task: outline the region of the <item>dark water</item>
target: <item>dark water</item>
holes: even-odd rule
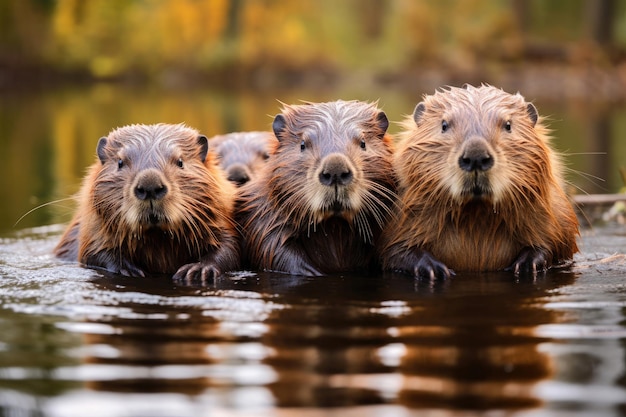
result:
[[[399,275],[310,278],[244,272],[231,275],[206,288],[177,287],[166,277],[131,279],[107,275],[56,260],[50,255],[63,226],[48,226],[68,221],[74,207],[68,200],[38,209],[13,226],[22,215],[35,206],[72,195],[94,155],[96,140],[113,128],[130,123],[185,122],[209,135],[231,131],[268,129],[281,101],[351,99],[377,100],[394,122],[411,111],[422,92],[346,91],[284,92],[254,95],[204,91],[137,90],[104,85],[87,89],[3,94],[0,109],[0,183],[3,199],[0,209],[0,347],[0,416],[9,416],[399,416],[420,415],[611,416],[626,415],[626,255],[626,226],[614,224],[584,230],[576,265],[571,271],[554,271],[536,279],[516,279],[507,273],[461,274],[442,282],[415,281]],[[558,150],[569,153],[568,166],[598,178],[592,179],[571,172],[570,181],[587,192],[616,192],[621,186],[618,169],[626,160],[626,114],[620,108],[587,103],[556,103],[535,101],[541,113],[551,116]]]
[[[582,239],[585,251],[572,271],[554,271],[536,279],[516,279],[508,273],[461,274],[442,282],[417,281],[393,274],[376,277],[340,276],[309,278],[271,274],[236,273],[207,288],[177,287],[166,278],[134,279],[110,276],[55,260],[49,253],[59,236],[60,226],[24,230],[0,241],[0,416],[196,416],[200,415],[305,416],[333,415],[364,416],[450,415],[515,415],[614,416],[626,414],[626,257],[615,253],[626,247],[625,228],[588,231]]]

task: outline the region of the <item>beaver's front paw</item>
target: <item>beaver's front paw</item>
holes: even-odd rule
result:
[[[178,283],[188,285],[198,284],[205,285],[214,282],[215,279],[219,277],[221,273],[218,268],[214,263],[202,262],[193,263],[187,264],[179,268],[177,272],[173,275],[173,280]]]
[[[418,250],[416,250],[412,273],[415,278],[430,279],[444,279],[448,278],[452,275],[454,275],[454,271],[450,270],[447,266],[432,256],[429,252]]]
[[[535,276],[539,273],[543,273],[549,269],[551,265],[549,253],[544,248],[537,248],[527,247],[522,249],[518,256],[511,266],[505,269],[508,271],[512,271],[516,276],[527,275]]]

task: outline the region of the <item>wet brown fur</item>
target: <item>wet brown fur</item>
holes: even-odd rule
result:
[[[490,86],[444,89],[424,98],[422,110],[417,123],[413,116],[406,118],[394,162],[398,177],[401,211],[391,223],[384,238],[383,262],[386,269],[403,271],[415,275],[446,276],[446,267],[456,271],[476,271],[501,270],[509,267],[516,272],[533,272],[570,259],[577,250],[578,221],[563,188],[562,163],[549,144],[549,132],[536,113],[536,109],[519,94],[513,95]],[[460,169],[459,160],[464,147],[470,139],[484,144],[493,157],[493,166],[483,173],[470,173]],[[506,131],[505,123],[511,121],[511,132]],[[448,125],[447,131],[441,131],[444,119]]]
[[[212,151],[216,154],[219,163],[226,173],[229,180],[237,185],[242,185],[252,179],[264,164],[269,157],[269,149],[276,140],[272,132],[252,131],[254,132],[235,132],[217,136],[210,138],[209,141]]]
[[[326,103],[309,103],[301,105],[286,105],[273,124],[278,141],[266,164],[254,180],[242,186],[236,219],[243,229],[243,254],[250,268],[313,276],[346,271],[367,270],[376,264],[375,248],[382,229],[395,201],[395,183],[391,166],[392,152],[391,139],[385,135],[388,124],[386,116],[375,105],[356,101],[337,101]],[[322,184],[320,178],[322,168],[331,157],[350,168],[353,176],[349,184],[335,187]]]
[[[206,279],[225,271],[239,268],[239,258],[237,237],[232,219],[235,189],[207,151],[207,139],[196,131],[183,125],[158,124],[154,125],[131,125],[114,130],[99,142],[98,151],[99,159],[91,166],[78,195],[78,208],[71,223],[55,250],[57,256],[93,267],[100,267],[115,273],[137,276],[153,273],[176,274],[175,278]],[[159,200],[142,200],[136,197],[135,189],[143,174],[161,180],[168,192]]]

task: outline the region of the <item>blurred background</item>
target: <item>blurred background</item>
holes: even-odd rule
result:
[[[154,83],[171,87],[205,85],[236,89],[283,88],[366,80],[387,85],[400,83],[425,84],[436,82],[479,82],[487,78],[510,83],[515,78],[556,76],[551,72],[519,73],[534,64],[558,72],[560,76],[620,77],[626,39],[626,4],[613,0],[557,0],[548,1],[505,0],[431,1],[401,0],[306,0],[295,2],[267,0],[25,0],[2,2],[0,20],[4,33],[1,59],[4,85],[25,82],[29,84],[53,81],[84,82],[99,80]],[[542,93],[559,97],[578,97],[583,91],[560,91],[556,88]],[[616,98],[625,92],[602,88],[601,98]],[[543,80],[534,80],[542,85],[538,92],[551,85]],[[521,79],[520,86],[532,81]],[[537,86],[525,86],[534,92]]]
[[[184,122],[209,136],[239,130],[268,130],[281,102],[346,99],[377,100],[392,121],[400,121],[422,98],[440,86],[489,83],[513,93],[518,91],[535,103],[554,131],[556,148],[565,154],[572,193],[617,193],[624,184],[620,171],[626,164],[626,53],[626,3],[615,0],[437,0],[303,0],[295,2],[272,0],[1,0],[0,7],[0,185],[4,202],[0,207],[0,233],[19,228],[68,221],[74,208],[69,200],[38,209],[15,225],[21,216],[38,205],[66,198],[76,191],[87,166],[94,161],[96,140],[116,127],[130,123]],[[392,123],[390,133],[398,132],[398,125]]]

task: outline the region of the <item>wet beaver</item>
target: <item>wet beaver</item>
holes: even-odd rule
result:
[[[390,223],[383,238],[382,261],[385,269],[402,271],[415,276],[444,277],[451,275],[450,269],[460,271],[512,270],[516,274],[535,273],[572,258],[577,249],[578,222],[572,207],[562,187],[563,182],[561,162],[549,145],[548,130],[543,124],[534,105],[518,94],[513,95],[491,86],[443,89],[429,96],[416,106],[413,115],[407,118],[394,160],[399,183],[399,196],[401,211]]]
[[[212,278],[223,272],[239,267],[238,238],[232,217],[236,187],[229,182],[208,151],[208,139],[195,130],[183,125],[156,124],[152,125],[132,125],[118,128],[99,140],[97,147],[98,161],[92,165],[78,195],[79,206],[70,225],[55,250],[58,257],[130,276],[143,276],[148,273],[175,274],[173,278],[188,280]]]
[[[258,132],[237,132],[216,136],[209,139],[210,146],[214,153],[216,153],[221,167],[225,170],[229,180],[237,185],[241,185],[249,181],[256,173],[269,157],[269,150],[272,143],[276,141],[274,135],[270,132]]]
[[[241,187],[236,218],[243,231],[243,254],[252,268],[301,275],[316,276],[345,271],[367,270],[377,264],[376,245],[382,229],[395,201],[395,182],[391,165],[392,155],[391,139],[385,134],[389,124],[386,115],[373,104],[356,101],[336,101],[325,103],[310,103],[299,105],[286,105],[274,119],[273,130],[278,141],[265,165],[254,180]]]

